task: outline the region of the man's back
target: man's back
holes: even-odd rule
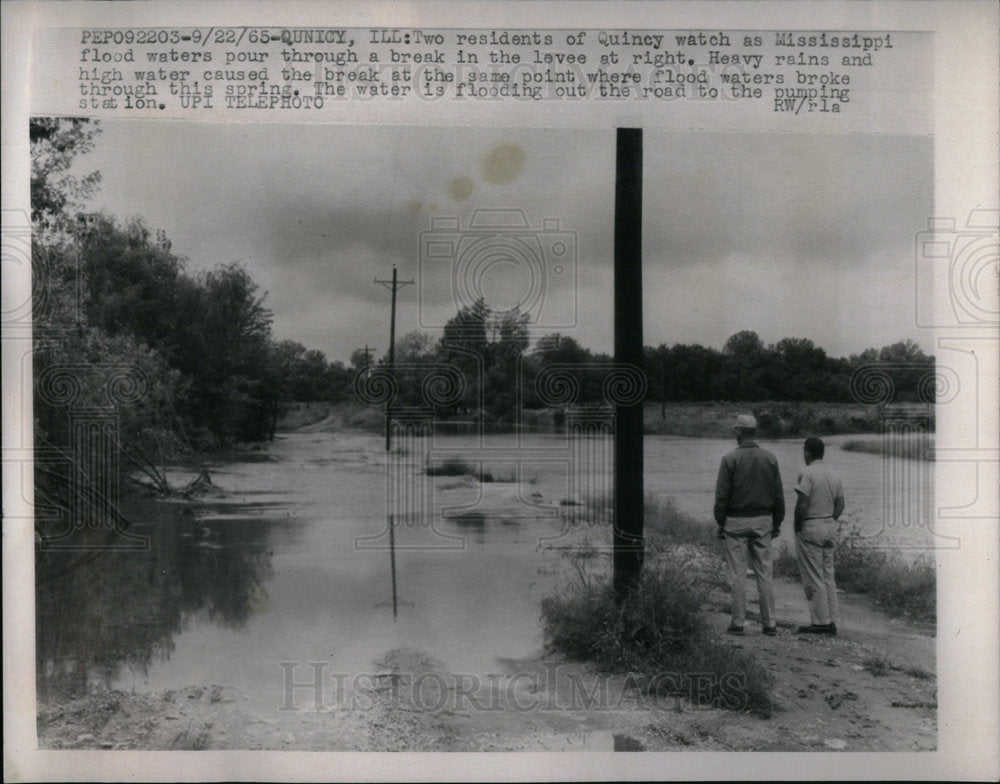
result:
[[[776,457],[770,452],[761,448],[752,441],[741,445],[723,457],[717,482],[715,512],[716,517],[751,517],[771,514],[779,522],[784,516],[784,501],[782,485]]]
[[[843,500],[843,486],[840,477],[820,459],[816,459],[803,468],[795,489],[808,499],[805,514],[805,519],[827,518],[834,516],[837,499]]]

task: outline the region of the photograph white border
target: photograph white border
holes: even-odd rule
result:
[[[3,598],[4,774],[10,780],[316,780],[613,780],[735,778],[748,779],[995,779],[1000,771],[1000,738],[998,542],[998,451],[984,448],[966,452],[981,470],[977,509],[989,511],[990,518],[939,520],[938,532],[962,537],[962,550],[938,552],[938,751],[915,753],[717,753],[703,752],[622,754],[350,753],[253,751],[144,752],[122,751],[49,751],[36,749],[34,686],[33,539],[31,527],[22,524],[25,504],[4,465]],[[44,27],[228,25],[439,27],[586,27],[672,29],[877,29],[933,32],[935,216],[966,216],[971,209],[998,207],[998,11],[993,2],[549,2],[266,3],[246,2],[49,3],[14,0],[2,4],[3,208],[28,210],[28,117],[33,98],[46,85],[30,83],[33,32]],[[31,381],[20,377],[18,346],[3,344],[3,447],[30,423]],[[981,443],[997,446],[998,337],[986,335],[980,359],[978,407]],[[964,504],[968,498],[954,465],[942,461],[936,467],[936,504],[940,507]],[[937,449],[965,447],[948,439],[970,412],[941,407],[938,417]],[[648,108],[630,104],[595,125],[649,125]],[[498,125],[522,125],[517,107],[497,106]],[[359,122],[385,122],[374,101]],[[24,300],[25,291],[11,291],[4,282],[3,304]],[[435,106],[427,105],[428,117],[415,112],[412,123],[434,122]],[[962,339],[969,333],[940,331],[934,344],[950,336]],[[588,112],[584,104],[565,108],[564,113]]]

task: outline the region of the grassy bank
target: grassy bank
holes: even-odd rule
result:
[[[885,612],[931,621],[936,618],[936,570],[933,560],[924,554],[914,559],[906,559],[899,551],[874,547],[871,537],[864,535],[862,523],[846,516],[841,523],[835,560],[836,583],[840,589],[871,598]],[[647,495],[645,507],[645,529],[648,540],[654,543],[686,543],[714,550],[715,534],[714,526],[677,510],[672,499],[660,500]],[[794,547],[783,540],[774,555],[774,574],[796,580],[800,578]]]
[[[644,530],[647,538],[654,543],[679,544],[687,544],[707,548],[713,553],[716,549],[716,527],[678,510],[672,498],[661,499],[651,495],[646,495],[644,503]]]
[[[677,436],[731,438],[734,419],[740,413],[753,413],[758,421],[758,434],[764,438],[781,438],[814,435],[828,435],[850,433],[873,433],[879,431],[880,423],[878,412],[875,406],[841,403],[768,401],[752,403],[717,402],[711,403],[669,403],[663,408],[659,403],[646,403],[644,415],[645,433]]]
[[[760,436],[768,439],[816,435],[877,433],[881,429],[877,407],[858,404],[789,402],[770,402],[752,403],[715,402],[711,403],[668,403],[664,408],[658,403],[646,402],[644,413],[644,431],[649,434],[691,437],[731,438],[734,418],[740,413],[752,412],[758,419]],[[333,405],[324,403],[295,403],[279,422],[279,430],[291,430],[316,422],[330,414],[333,426],[377,432],[384,428],[384,411],[379,407],[348,402]],[[524,409],[520,415],[497,420],[487,417],[483,425],[489,432],[564,432],[567,418],[565,409]],[[476,433],[479,427],[471,414],[456,418],[436,417],[435,422],[439,433]]]
[[[593,662],[600,671],[628,674],[634,687],[659,696],[678,696],[696,704],[769,716],[772,710],[771,691],[774,679],[751,653],[743,652],[711,630],[703,611],[713,590],[718,587],[722,570],[712,547],[714,530],[692,518],[679,513],[672,503],[646,497],[646,557],[639,589],[619,607],[615,602],[604,554],[586,545],[565,551],[576,576],[572,584],[542,600],[542,615],[548,645],[572,659]]]
[[[893,455],[913,459],[929,461],[934,461],[934,437],[929,436],[901,437],[886,443],[884,438],[874,439],[852,439],[841,444],[841,449],[845,451],[866,453],[880,455],[887,451]]]
[[[835,556],[835,577],[838,588],[868,597],[885,612],[910,616],[922,620],[932,621],[936,619],[936,569],[932,559],[924,553],[912,560],[904,558],[899,551],[874,548],[870,538],[862,534],[860,524],[845,519],[842,523]],[[789,578],[800,579],[798,565],[793,548],[782,542],[782,548],[775,556],[775,573]]]

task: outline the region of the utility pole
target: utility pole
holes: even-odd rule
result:
[[[369,351],[373,351],[378,350],[373,347],[370,348],[366,343],[364,347],[364,364],[363,369],[367,369],[371,363],[369,356]]]
[[[396,315],[396,295],[398,290],[407,285],[415,284],[414,280],[398,280],[396,268],[394,264],[391,280],[381,280],[376,278],[374,282],[382,285],[391,291],[390,342],[388,356],[388,368],[390,376],[394,374],[394,350]],[[391,397],[386,406],[385,451],[389,452],[391,444],[390,413],[391,408]]]
[[[641,129],[619,128],[617,132],[614,254],[614,339],[615,363],[643,368],[642,300],[642,188],[643,146]],[[614,564],[613,584],[616,601],[621,602],[638,586],[644,555],[643,526],[644,522],[643,457],[643,405],[641,401],[631,405],[616,404],[614,492],[615,503],[613,536]]]
[[[660,375],[661,397],[661,421],[665,421],[666,417],[667,383],[666,365],[665,350],[665,346],[662,346],[663,350],[659,352],[659,365]]]
[[[396,295],[398,290],[406,285],[414,284],[415,280],[398,281],[396,265],[393,265],[392,280],[381,280],[376,278],[374,282],[384,286],[391,291],[390,342],[388,356],[388,369],[390,377],[394,377],[394,350],[396,315]],[[388,519],[390,536],[390,548],[392,587],[393,618],[397,618],[397,595],[395,553],[394,520],[391,505],[393,499],[389,499]],[[391,393],[386,403],[385,447],[387,466],[391,456]],[[366,343],[366,359],[368,349]]]

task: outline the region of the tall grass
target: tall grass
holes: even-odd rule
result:
[[[892,614],[909,615],[919,619],[932,621],[936,619],[936,569],[932,559],[924,553],[913,559],[906,559],[896,550],[882,549],[874,546],[871,538],[862,534],[862,525],[854,519],[844,519],[841,524],[835,556],[835,578],[838,588],[869,597],[882,609]],[[774,558],[774,569],[776,574],[797,579],[800,577],[797,560],[793,549],[783,542],[781,550]]]
[[[644,530],[648,535],[666,542],[695,545],[714,549],[716,528],[713,523],[698,519],[677,509],[676,504],[671,496],[665,499],[647,494],[644,503]]]
[[[771,715],[773,678],[754,657],[719,639],[710,628],[702,612],[714,583],[699,560],[678,547],[647,546],[646,561],[638,589],[620,604],[616,603],[609,577],[590,568],[595,559],[594,551],[586,547],[565,553],[573,562],[579,579],[556,594],[542,599],[542,615],[548,646],[572,659],[590,661],[602,672],[627,673],[633,686],[658,696],[683,696],[701,705]]]
[[[672,497],[663,498],[647,493],[644,500],[644,532],[647,539],[651,539],[657,544],[689,544],[714,549],[715,526],[679,510]],[[614,499],[603,492],[583,497],[582,504],[571,499],[563,499],[560,504],[569,508],[563,512],[566,516],[589,520],[605,519],[609,527],[614,505]]]

